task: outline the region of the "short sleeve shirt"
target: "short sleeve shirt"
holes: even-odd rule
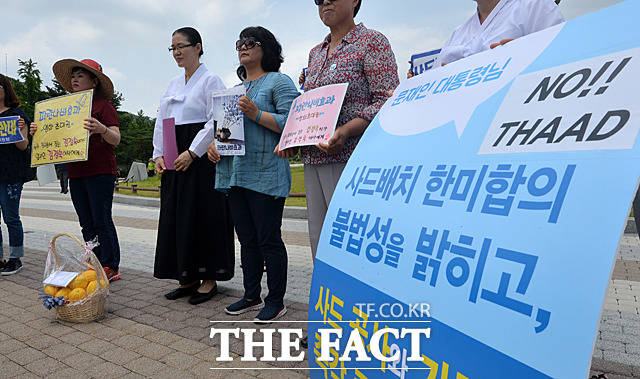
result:
[[[114,146],[104,140],[102,135],[98,134],[90,135],[89,144],[88,161],[74,162],[68,164],[68,174],[69,178],[75,178],[92,176],[110,174],[115,175],[117,172]],[[93,98],[91,115],[107,127],[115,126],[119,126],[119,122],[117,113],[114,106],[108,101],[97,96]]]
[[[21,150],[16,147],[15,143],[10,144],[4,144],[0,145],[0,183],[11,184],[19,183],[31,180],[32,176],[32,171],[30,168],[30,157],[29,155],[30,149]],[[5,117],[18,116],[24,119],[27,126],[31,121],[28,116],[19,108],[12,108],[0,113],[0,117]]]

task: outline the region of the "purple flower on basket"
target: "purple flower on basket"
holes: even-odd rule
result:
[[[40,293],[39,298],[43,300],[43,306],[44,306],[49,310],[54,307],[57,308],[65,303],[65,301],[64,297],[52,297],[51,295],[45,294],[41,294]]]

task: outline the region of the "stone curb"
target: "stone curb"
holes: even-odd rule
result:
[[[125,195],[114,193],[114,202],[122,204],[158,208],[160,207],[160,199],[156,198],[145,197],[139,196]],[[307,219],[307,207],[285,206],[283,217],[290,219]],[[41,187],[30,185],[24,188],[30,191],[59,193],[59,187]]]

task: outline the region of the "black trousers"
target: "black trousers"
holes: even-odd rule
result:
[[[91,241],[97,236],[99,245],[93,251],[103,266],[109,267],[115,271],[119,271],[120,255],[120,249],[116,229],[112,217],[112,211],[113,193],[115,185],[115,175],[97,175],[94,176],[70,179],[71,198],[79,220],[84,240]]]
[[[241,259],[243,275],[244,295],[245,299],[257,299],[261,293],[261,283],[263,272],[263,264],[266,263],[267,275],[268,295],[265,299],[265,304],[282,308],[284,295],[286,291],[288,258],[286,248],[281,236],[281,227],[285,198],[279,198],[239,187],[232,187],[229,194],[231,214],[241,246]]]

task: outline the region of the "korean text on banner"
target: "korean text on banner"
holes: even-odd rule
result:
[[[0,118],[0,144],[9,144],[23,141],[24,139],[19,129],[18,123],[19,117],[17,116],[12,116],[10,117],[4,117]]]
[[[246,94],[245,87],[241,85],[227,89],[213,92],[212,106],[214,125],[214,139],[216,148],[221,156],[241,156],[245,155],[244,127],[244,114],[240,111],[239,104],[239,99]]]
[[[418,54],[412,55],[410,59],[411,65],[411,71],[413,71],[414,75],[418,75],[430,69],[432,69],[437,57],[441,50],[437,49],[438,50],[434,50]]]
[[[629,0],[435,69],[401,83],[368,128],[346,166],[334,192],[319,242],[309,300],[310,368],[327,368],[310,372],[313,378],[338,375],[348,369],[369,378],[418,377],[428,377],[509,378],[587,378],[602,309],[621,237],[640,176],[640,104],[636,96],[640,67],[640,30],[637,26],[640,0]],[[343,329],[342,335],[359,332],[368,352],[375,342],[390,361],[320,360],[323,340],[319,339],[323,328]],[[416,342],[399,334],[372,341],[371,336],[386,326],[394,329],[428,327],[432,333]],[[340,357],[349,345],[344,337],[338,346],[331,345],[331,356]],[[415,315],[414,304],[429,303],[428,316]],[[388,155],[389,146],[402,146]]]
[[[54,163],[64,163],[78,161],[84,161],[88,160],[89,131],[84,128],[84,120],[91,117],[93,90],[89,90],[58,97],[36,103],[34,119],[39,127],[33,138],[32,156],[31,167]]]
[[[279,149],[283,150],[287,148],[299,146],[315,145],[319,143],[328,141],[332,136],[336,126],[344,98],[348,87],[348,83],[343,83],[318,88],[305,93],[294,100],[289,113],[288,118],[279,143]]]

